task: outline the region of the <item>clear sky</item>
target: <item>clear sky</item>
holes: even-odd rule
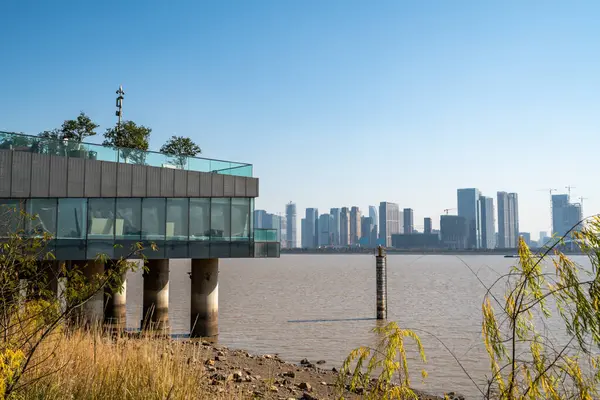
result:
[[[585,197],[584,214],[600,213],[599,156],[600,90],[600,1],[337,1],[52,1],[0,0],[0,129],[36,134],[84,111],[105,129],[114,124],[115,91],[121,83],[125,89],[124,117],[153,128],[151,148],[156,149],[171,135],[187,135],[201,145],[205,156],[253,163],[261,184],[257,208],[283,212],[286,201],[296,201],[300,215],[306,207],[318,207],[322,213],[333,207],[358,205],[366,214],[368,205],[390,200],[414,209],[417,227],[424,216],[432,216],[435,228],[444,209],[456,207],[456,188],[475,187],[493,198],[499,189],[519,193],[521,230],[534,233],[550,228],[549,194],[538,189],[574,187],[572,195]]]

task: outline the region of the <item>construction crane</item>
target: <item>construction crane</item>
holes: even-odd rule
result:
[[[452,210],[456,210],[456,208],[447,208],[449,209],[444,209],[445,215],[448,215],[448,212]]]
[[[571,190],[571,189],[575,189],[577,187],[571,186],[567,186],[565,187],[568,191],[569,200],[570,202]]]
[[[580,202],[582,210],[583,210],[583,206],[584,200],[586,200],[589,198],[582,197],[577,198],[581,201]]]

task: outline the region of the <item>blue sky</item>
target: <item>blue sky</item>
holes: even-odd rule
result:
[[[170,135],[188,135],[201,145],[205,156],[253,163],[261,184],[257,208],[283,212],[286,201],[296,201],[299,211],[316,206],[323,212],[335,207],[358,205],[366,213],[368,205],[390,200],[414,209],[417,227],[424,216],[433,216],[435,228],[444,209],[456,207],[457,187],[477,187],[490,197],[500,190],[519,192],[521,230],[536,233],[549,229],[549,196],[537,189],[574,187],[573,196],[585,196],[584,214],[600,213],[600,188],[597,175],[600,115],[600,2],[594,1],[324,1],[102,1],[0,1],[0,130],[34,133],[55,127],[83,110],[101,125],[100,132],[114,124],[114,92],[122,83],[126,92],[124,117],[153,128],[151,147],[157,149]]]

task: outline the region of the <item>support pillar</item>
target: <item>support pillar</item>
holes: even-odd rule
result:
[[[169,259],[156,259],[148,261],[148,270],[144,272],[144,277],[143,284],[144,288],[143,293],[143,312],[141,325],[142,329],[161,330],[169,330],[168,312],[169,296]]]
[[[82,309],[82,319],[85,325],[92,326],[101,324],[103,320],[103,313],[104,299],[103,290],[101,287],[88,301],[83,304]],[[73,261],[73,264],[82,269],[83,275],[89,283],[93,283],[96,275],[102,275],[104,272],[104,262],[93,260],[84,260],[82,261]]]
[[[126,328],[126,282],[126,273],[121,276],[122,282],[121,286],[113,290],[107,288],[105,292],[105,303],[106,305],[104,321],[112,330],[121,331]]]
[[[218,335],[218,259],[192,259],[191,264],[191,337],[213,337]]]
[[[376,260],[376,312],[378,320],[387,319],[387,277],[386,258],[385,251],[382,246],[378,246]]]

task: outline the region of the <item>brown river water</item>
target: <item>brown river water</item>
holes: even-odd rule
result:
[[[284,255],[279,259],[235,259],[219,260],[219,343],[232,348],[240,348],[256,354],[278,353],[285,361],[299,362],[303,357],[313,361],[326,360],[324,368],[339,367],[350,350],[361,345],[373,345],[378,338],[370,331],[379,324],[375,319],[375,258],[371,255]],[[433,392],[457,391],[471,398],[477,398],[478,391],[446,348],[426,331],[436,335],[460,361],[477,382],[484,382],[489,370],[487,357],[481,340],[481,303],[486,290],[466,264],[488,285],[507,271],[517,260],[498,256],[448,256],[389,255],[387,259],[388,271],[388,320],[396,321],[402,327],[418,330],[426,351],[427,365],[414,360],[413,386]],[[190,297],[189,260],[173,260],[170,267],[169,308],[172,333],[183,334],[189,331]],[[138,328],[141,317],[142,291],[142,272],[128,274],[127,301],[127,318],[130,328]],[[418,372],[422,367],[430,374],[423,383]],[[577,261],[584,263],[584,257],[576,257]]]

